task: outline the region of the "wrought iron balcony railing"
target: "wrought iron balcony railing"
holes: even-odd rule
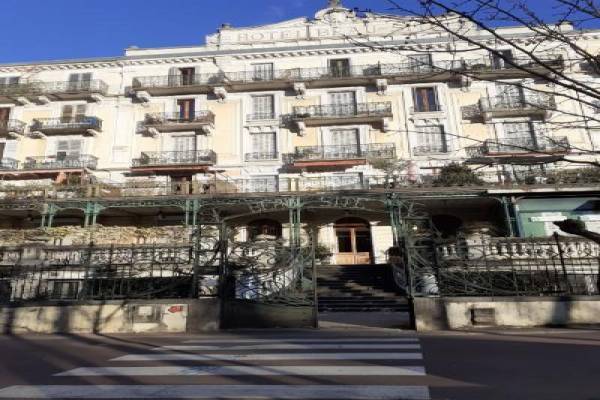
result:
[[[97,157],[90,155],[58,155],[53,157],[28,157],[22,165],[22,170],[49,170],[72,169],[82,169],[86,168],[91,169],[96,169],[98,160]]]
[[[212,165],[216,163],[216,153],[211,150],[193,150],[191,151],[152,152],[143,152],[140,158],[133,160],[132,167],[136,168],[154,166],[196,165]]]
[[[529,96],[499,96],[480,99],[480,108],[482,112],[488,112],[514,110],[525,110],[529,109],[547,111],[556,109],[555,99],[553,95],[539,93]]]
[[[0,159],[0,170],[16,170],[18,169],[20,164],[17,160],[10,158],[4,158]]]
[[[518,68],[531,69],[546,66],[559,69],[564,67],[564,60],[561,55],[549,55],[547,56],[541,56],[537,57],[539,61],[525,57],[519,57],[510,59],[510,61],[495,61],[488,57],[463,60],[464,68],[469,71],[473,72],[489,70],[505,70]]]
[[[276,116],[274,112],[270,112],[266,113],[260,113],[248,114],[246,118],[247,121],[257,121],[272,120],[276,119]]]
[[[395,144],[391,143],[378,143],[376,144],[348,145],[318,146],[308,146],[296,147],[295,153],[288,155],[288,162],[316,161],[325,160],[341,160],[364,159],[373,158],[390,159],[396,156]]]
[[[5,133],[13,132],[19,134],[24,134],[26,126],[27,125],[23,122],[18,120],[11,119],[9,120],[0,120],[0,134]]]
[[[392,102],[371,102],[369,103],[343,104],[317,105],[311,106],[294,107],[291,116],[292,119],[323,118],[363,117],[385,117],[391,115],[392,111]]]
[[[108,86],[104,81],[96,79],[88,80],[74,82],[68,81],[42,82],[35,83],[40,87],[42,94],[80,93],[96,93],[106,95],[108,91]]]
[[[570,149],[570,145],[567,137],[553,137],[535,136],[526,136],[507,139],[493,140],[486,140],[483,144],[466,148],[468,158],[473,158],[498,154],[540,153],[567,153]]]
[[[13,97],[33,95],[38,95],[42,93],[42,88],[39,82],[18,82],[20,83],[8,84],[0,85],[0,96],[4,96]]]
[[[187,116],[180,113],[153,113],[145,115],[144,125],[148,126],[155,125],[182,124],[214,124],[215,120],[215,116],[213,112],[206,110],[201,111],[197,111]]]
[[[36,119],[31,126],[31,131],[40,131],[44,132],[59,131],[84,131],[89,130],[102,131],[102,120],[96,117],[90,116],[79,116],[77,117],[72,117],[66,118],[62,117],[58,118],[52,118]]]
[[[257,161],[267,161],[278,160],[279,158],[279,153],[277,152],[253,152],[251,153],[247,153],[245,154],[245,158],[246,162]]]
[[[299,82],[325,79],[406,76],[417,74],[428,74],[449,71],[456,71],[464,69],[464,62],[460,60],[446,60],[421,63],[414,61],[401,63],[352,66],[345,68],[318,67],[312,68],[298,68],[268,71],[245,71],[225,72],[221,71],[212,73],[196,74],[192,76],[174,75],[148,76],[134,78],[132,85],[134,89],[165,88],[173,88],[191,86],[233,84],[277,81],[294,82]]]
[[[439,154],[448,152],[448,149],[446,143],[435,143],[433,144],[418,146],[413,147],[413,154],[416,155]]]

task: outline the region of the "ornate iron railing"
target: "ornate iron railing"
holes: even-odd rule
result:
[[[26,123],[23,122],[19,120],[11,119],[9,120],[0,120],[0,133],[5,133],[12,132],[20,134],[24,134],[26,126]]]
[[[527,135],[520,137],[516,137],[508,139],[492,140],[485,141],[482,145],[472,146],[466,148],[467,156],[473,158],[497,154],[528,153],[554,153],[569,152],[570,148],[568,137],[552,137]]]
[[[246,120],[249,121],[258,121],[269,120],[273,120],[277,118],[274,112],[268,112],[266,113],[259,113],[249,114],[246,116]]]
[[[214,124],[215,120],[215,116],[213,112],[206,110],[201,111],[197,111],[186,117],[180,113],[153,113],[145,115],[144,124],[145,126],[154,125],[177,124]]]
[[[277,152],[253,152],[251,153],[246,153],[245,156],[245,160],[246,162],[257,161],[267,161],[278,160],[279,158],[279,153]]]
[[[69,81],[41,82],[37,83],[41,89],[42,92],[48,94],[73,93],[96,93],[106,95],[108,91],[108,86],[104,81],[96,79],[86,80],[73,82]]]
[[[212,73],[197,74],[192,76],[172,75],[151,76],[139,77],[134,78],[132,85],[134,89],[143,88],[171,88],[202,85],[210,85],[280,81],[294,82],[338,78],[380,77],[391,76],[406,76],[416,74],[426,74],[460,70],[464,68],[463,60],[447,60],[422,63],[415,61],[402,63],[353,66],[341,69],[325,67],[284,69],[266,72],[248,71],[225,72],[221,71]]]
[[[4,158],[0,159],[0,170],[14,170],[18,169],[20,164],[17,160],[10,158]]]
[[[392,111],[392,102],[370,102],[368,103],[317,105],[310,106],[294,107],[291,115],[291,119],[320,118],[359,117],[357,116],[372,117],[383,117],[391,115]]]
[[[409,271],[413,283],[410,289],[414,295],[469,296],[512,296],[527,295],[531,296],[582,295],[600,295],[599,287],[600,265],[600,245],[583,239],[554,236],[554,238],[488,238],[482,237],[476,242],[463,238],[452,241],[421,241],[409,250],[415,256]]]
[[[193,150],[191,151],[181,151],[159,152],[143,152],[140,158],[133,160],[132,167],[160,166],[177,165],[211,165],[216,163],[216,153],[211,150]]]
[[[38,95],[42,93],[42,89],[39,82],[18,82],[20,83],[8,84],[0,85],[0,96],[17,96]]]
[[[480,99],[480,110],[483,112],[488,112],[510,110],[537,110],[550,111],[556,109],[555,99],[553,95],[537,93],[539,94],[524,97],[520,96],[499,96],[484,98]]]
[[[375,144],[347,145],[315,146],[306,146],[296,147],[295,153],[288,155],[288,162],[323,160],[337,160],[379,158],[391,159],[396,157],[395,144],[391,143],[377,143]]]
[[[102,131],[102,120],[96,117],[90,116],[77,116],[79,117],[65,118],[51,118],[35,119],[33,123],[30,127],[31,131],[50,131],[73,130],[91,130]]]
[[[468,71],[473,72],[489,70],[505,70],[520,67],[528,70],[545,66],[553,68],[560,68],[564,67],[564,61],[561,55],[537,56],[539,62],[531,58],[523,57],[512,58],[509,63],[508,61],[494,62],[491,57],[480,58],[463,60],[464,68]]]
[[[67,156],[43,157],[27,157],[25,161],[22,165],[22,170],[59,169],[84,169],[82,168],[96,169],[98,160],[97,157],[90,155],[65,155]]]
[[[435,143],[437,144],[432,144],[413,147],[413,155],[417,155],[438,154],[447,153],[448,149],[446,143]]]

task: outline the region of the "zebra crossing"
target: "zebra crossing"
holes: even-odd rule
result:
[[[53,374],[51,385],[20,385],[0,388],[0,399],[241,399],[271,399],[302,400],[306,399],[347,400],[397,399],[412,400],[430,400],[429,388],[424,384],[427,377],[419,340],[411,337],[282,338],[211,338],[187,340],[155,347],[136,354],[123,354],[107,361],[105,366],[82,366]]]

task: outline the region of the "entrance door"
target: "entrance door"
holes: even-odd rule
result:
[[[11,109],[9,108],[0,108],[0,131],[6,131],[8,128],[8,122],[10,118],[10,113]]]
[[[336,263],[339,265],[351,265],[370,264],[372,261],[371,252],[372,254],[372,244],[370,227],[367,222],[357,218],[345,218],[335,223],[335,228],[337,240],[337,246]]]

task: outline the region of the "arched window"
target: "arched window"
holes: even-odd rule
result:
[[[277,221],[269,219],[259,219],[261,220],[256,220],[248,224],[248,235],[250,240],[254,240],[262,238],[267,239],[276,239],[282,237],[282,225]]]

